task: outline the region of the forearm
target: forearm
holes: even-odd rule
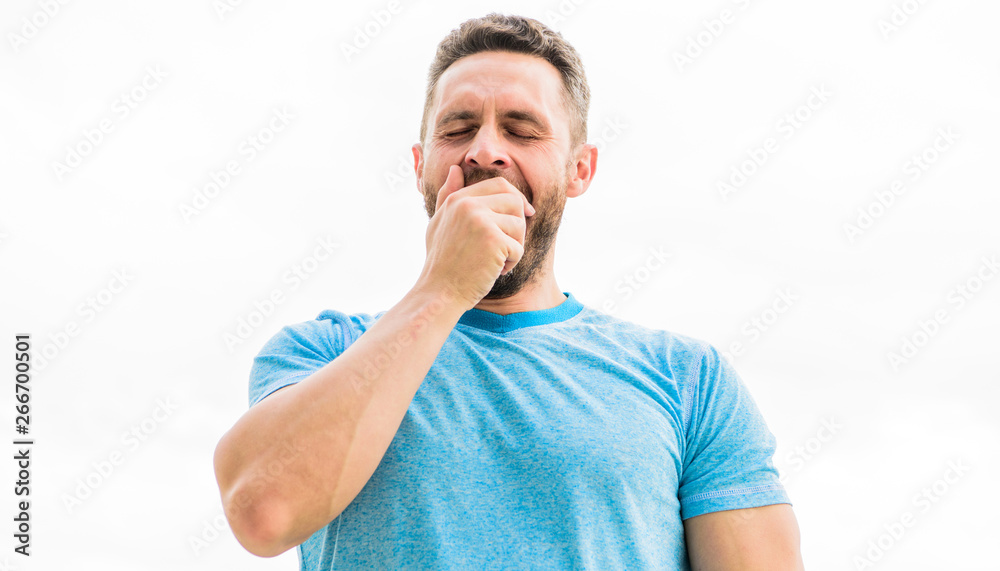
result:
[[[357,495],[374,472],[394,436],[416,392],[464,309],[440,292],[414,288],[341,355],[299,383],[277,391],[250,409],[221,440],[215,453],[215,468],[227,516],[235,535],[248,550],[260,556],[274,556],[298,544],[338,516]],[[280,479],[266,476],[280,465]]]

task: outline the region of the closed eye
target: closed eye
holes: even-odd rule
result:
[[[469,133],[474,130],[472,128],[464,129],[463,130],[450,132],[445,134],[445,137],[451,138],[458,137],[465,135]],[[526,140],[534,140],[538,138],[533,135],[527,134],[523,134],[518,132],[512,131],[508,131],[509,134],[519,139]]]

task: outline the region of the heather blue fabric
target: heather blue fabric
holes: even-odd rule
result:
[[[357,569],[689,569],[681,520],[709,512],[790,502],[771,462],[776,444],[745,385],[716,349],[703,341],[626,322],[585,306],[570,294],[558,307],[503,316],[476,309],[466,312],[448,338],[414,398],[393,441],[371,479],[343,513],[297,548],[302,570]],[[267,342],[253,362],[250,381],[250,406],[281,387],[301,380],[339,355],[384,313],[349,315],[327,309],[314,320],[285,327]]]

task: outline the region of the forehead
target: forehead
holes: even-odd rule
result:
[[[496,112],[515,110],[531,111],[547,118],[554,123],[567,121],[563,100],[563,85],[559,71],[544,59],[526,54],[506,52],[482,52],[456,60],[439,78],[432,117],[435,124],[447,112],[463,108],[478,112],[487,104],[496,105]]]

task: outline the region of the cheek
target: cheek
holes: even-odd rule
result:
[[[561,186],[567,178],[566,166],[556,157],[543,154],[533,158],[526,157],[521,160],[512,157],[518,167],[522,178],[532,190],[539,194],[546,194],[551,187]]]
[[[425,166],[422,179],[422,183],[425,190],[431,190],[436,193],[444,184],[447,178],[448,170],[447,168],[443,169],[438,168],[430,169]]]
[[[560,201],[560,193],[564,193],[565,178],[562,174],[554,172],[539,172],[527,179],[532,195],[532,205],[537,209],[550,209]]]

